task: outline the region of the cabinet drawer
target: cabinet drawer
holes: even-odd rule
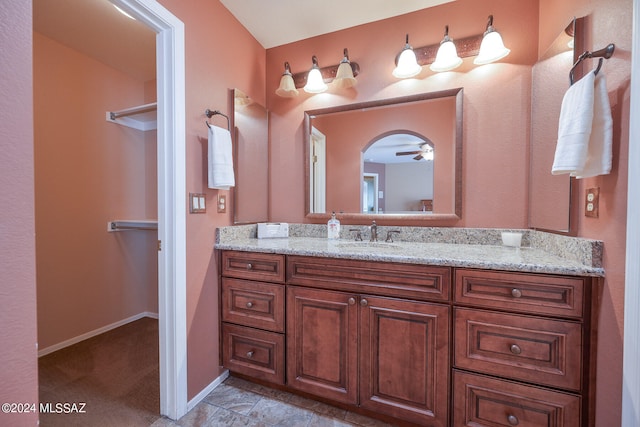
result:
[[[455,340],[454,361],[455,367],[541,384],[576,390],[580,390],[581,385],[582,337],[582,327],[579,323],[545,319],[529,316],[502,314],[458,308],[455,312]]]
[[[296,285],[353,292],[422,300],[449,300],[451,284],[451,269],[447,267],[431,266],[424,265],[326,258],[320,258],[296,256],[289,256],[287,262],[287,283]]]
[[[240,373],[277,384],[284,384],[284,335],[223,323],[222,327],[223,341],[223,365],[231,371]]]
[[[249,281],[230,278],[222,278],[222,315],[223,321],[264,329],[276,332],[284,332],[284,307],[285,289],[284,285]]]
[[[576,427],[581,426],[581,400],[579,396],[477,375],[454,371],[454,401],[453,426],[492,427],[502,426],[511,427],[517,425],[531,427]]]
[[[455,273],[455,302],[525,313],[580,318],[583,314],[583,308],[584,290],[586,285],[584,279],[571,277],[537,275],[475,270],[457,269]]]
[[[284,255],[234,251],[224,251],[222,254],[222,276],[281,283],[284,283],[285,271],[284,269],[285,261]]]

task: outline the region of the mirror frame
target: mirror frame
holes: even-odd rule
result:
[[[304,113],[303,133],[305,172],[305,210],[306,218],[313,221],[325,221],[330,217],[330,213],[312,213],[310,199],[310,170],[309,153],[311,129],[311,117],[318,115],[379,107],[447,97],[455,97],[456,107],[456,118],[455,146],[454,197],[454,212],[450,214],[425,214],[421,213],[411,214],[382,214],[350,213],[339,212],[340,219],[355,221],[387,220],[413,222],[458,221],[462,219],[462,163],[463,141],[463,87],[457,88],[379,100],[362,102],[306,111]]]

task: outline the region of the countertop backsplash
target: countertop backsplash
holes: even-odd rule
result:
[[[539,251],[557,259],[567,260],[567,267],[574,269],[576,263],[583,266],[594,275],[603,275],[602,264],[603,241],[566,236],[529,229],[500,229],[445,227],[422,227],[382,226],[378,225],[378,241],[384,242],[388,231],[400,231],[393,235],[394,242],[407,242],[435,244],[483,245],[494,247],[502,247],[502,232],[522,232],[522,247]],[[216,232],[216,248],[229,249],[240,249],[247,245],[247,250],[254,248],[253,239],[257,240],[257,224],[220,227]],[[323,224],[289,224],[289,237],[296,242],[298,248],[300,239],[307,238],[311,240],[326,239],[327,227]],[[365,243],[369,238],[370,232],[368,225],[342,225],[339,241],[354,241],[354,229],[360,230]],[[286,239],[261,239],[266,241],[256,246],[263,250],[269,250],[271,245],[276,251],[283,247],[282,243],[269,244],[266,240],[288,240]]]

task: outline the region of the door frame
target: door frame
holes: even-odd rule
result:
[[[640,123],[636,120],[630,119],[629,132],[628,176],[627,197],[626,253],[625,268],[624,329],[623,348],[622,415],[621,425],[625,426],[640,425],[640,367],[637,362],[640,357],[640,289],[638,285],[640,281],[640,266],[637,262],[640,258],[640,224],[637,218],[637,213],[640,208],[640,197],[631,190],[640,187],[640,171],[637,167],[640,162]],[[640,5],[634,0],[633,5],[633,30],[631,56],[630,110],[629,117],[637,117],[640,112]]]
[[[157,108],[158,120],[157,151],[158,173],[158,238],[160,246],[158,253],[159,347],[160,403],[160,414],[175,420],[187,413],[187,356],[186,311],[186,213],[185,78],[185,45],[184,24],[155,0],[109,0],[156,32]]]

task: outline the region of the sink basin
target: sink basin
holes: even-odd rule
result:
[[[349,242],[337,243],[336,247],[347,249],[367,250],[384,249],[402,249],[398,244],[387,242],[373,242],[363,241],[359,242],[355,241]]]

